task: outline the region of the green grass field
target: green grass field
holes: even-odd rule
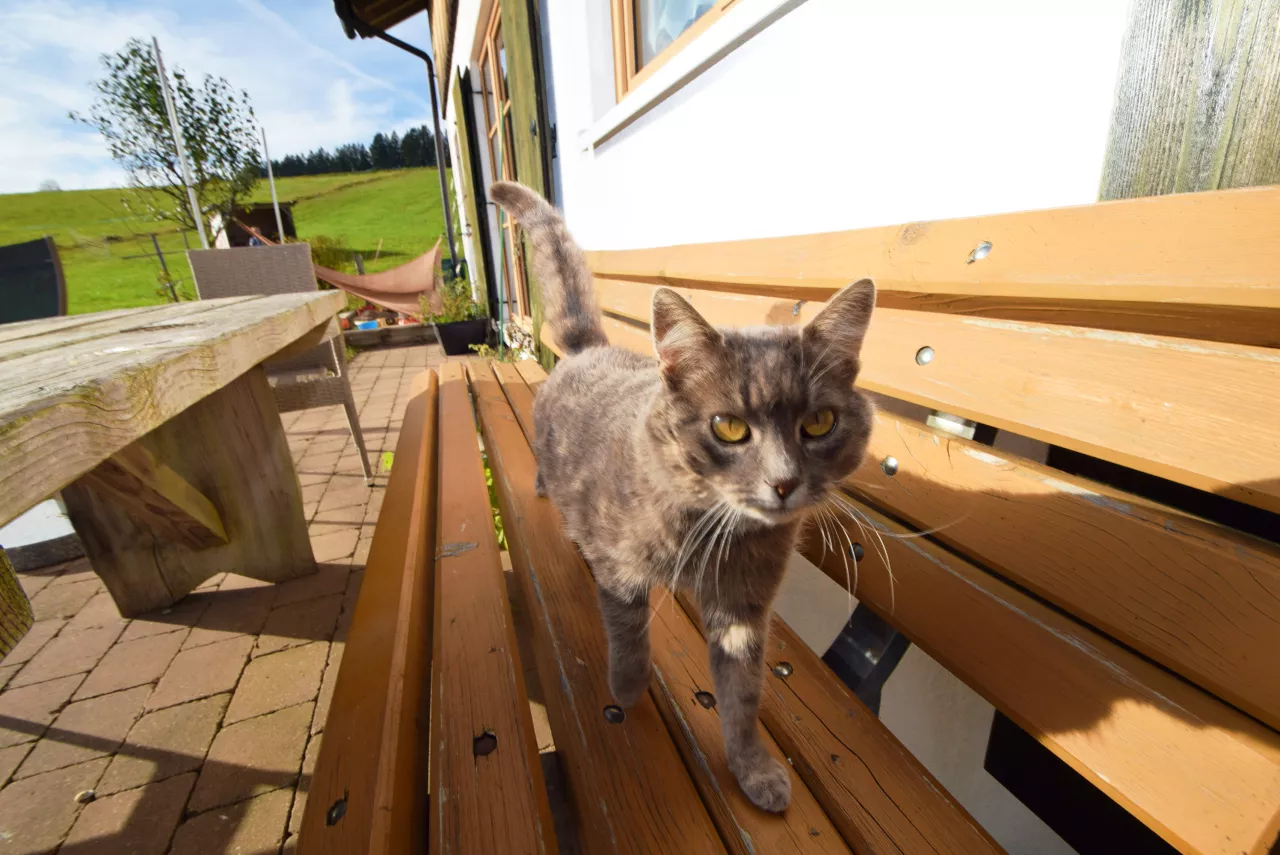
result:
[[[173,275],[190,286],[191,277],[184,253],[183,237],[172,224],[147,222],[129,215],[121,200],[129,190],[105,189],[0,195],[0,246],[52,234],[56,241],[67,280],[69,312],[73,314],[164,303],[167,299],[157,291],[159,267],[148,233],[155,231]],[[363,255],[367,273],[394,267],[429,249],[444,231],[438,180],[435,169],[412,169],[380,172],[293,177],[276,181],[281,200],[298,200],[293,212],[300,240],[322,235],[345,240],[352,250]],[[270,201],[270,190],[264,179],[254,194],[254,201]],[[192,247],[199,248],[198,238],[193,232],[186,237]],[[383,247],[376,263],[373,258],[380,239]]]

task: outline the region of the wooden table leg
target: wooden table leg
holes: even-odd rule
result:
[[[262,367],[256,367],[226,387],[205,398],[64,489],[66,508],[93,568],[103,580],[123,616],[132,616],[172,604],[210,577],[224,570],[267,581],[279,581],[313,572],[316,566],[303,513],[301,490],[273,394]]]
[[[0,660],[4,657],[21,639],[33,622],[33,613],[31,605],[19,582],[13,567],[4,549],[0,546]]]

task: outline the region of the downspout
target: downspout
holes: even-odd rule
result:
[[[444,148],[441,132],[437,99],[436,77],[431,55],[389,34],[366,23],[356,15],[349,0],[334,0],[335,12],[343,23],[349,39],[358,35],[363,38],[376,37],[423,60],[426,65],[430,89],[430,99],[434,129],[437,166],[450,257],[455,277],[458,269],[454,230],[445,174]]]

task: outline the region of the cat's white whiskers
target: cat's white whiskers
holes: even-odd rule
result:
[[[868,535],[868,528],[878,544],[877,550],[884,564],[890,583],[891,605],[891,614],[896,611],[896,580],[894,576],[886,544],[881,536],[878,525],[840,495],[832,493],[832,497],[840,509],[853,520],[865,537]],[[867,526],[862,525],[865,519]]]
[[[728,505],[725,501],[720,500],[707,509],[686,535],[672,562],[673,568],[671,579],[657,605],[651,607],[649,622],[651,624],[653,617],[665,602],[667,597],[677,588],[680,575],[688,558],[692,556],[697,547],[697,543],[710,527],[712,519]]]
[[[858,584],[856,555],[854,555],[852,541],[847,532],[829,508],[823,505],[819,508],[833,523],[837,529],[836,538],[836,551],[840,553],[846,576],[846,588],[848,599],[848,609],[851,615],[854,607],[854,597]],[[851,580],[847,557],[851,555],[854,559],[854,572]],[[843,533],[846,541],[847,551],[839,547],[839,533]]]

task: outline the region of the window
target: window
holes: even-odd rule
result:
[[[484,106],[484,115],[493,180],[516,181],[513,138],[510,119],[511,105],[507,82],[507,60],[501,25],[500,4],[495,2],[479,58]],[[497,213],[499,228],[496,251],[499,294],[508,307],[511,319],[529,318],[531,309],[523,260],[522,241],[515,224],[499,206]]]
[[[615,83],[619,100],[692,40],[725,12],[736,0],[612,0]]]

